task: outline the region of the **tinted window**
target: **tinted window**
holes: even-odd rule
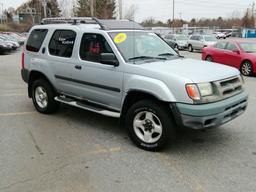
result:
[[[28,39],[26,46],[26,50],[33,52],[37,52],[39,51],[44,40],[47,34],[48,30],[46,29],[36,29],[32,31]]]
[[[237,49],[236,45],[232,43],[228,43],[227,47],[225,48],[228,50],[232,51],[237,50]]]
[[[224,49],[226,45],[226,42],[219,42],[215,44],[214,47],[218,49]]]
[[[80,57],[83,61],[84,60],[95,62],[99,62],[100,64],[101,58],[101,54],[104,53],[113,53],[112,49],[111,48],[106,40],[102,35],[98,34],[84,34],[82,38],[80,49]]]
[[[191,40],[195,40],[195,37],[197,36],[191,36],[190,38]]]
[[[61,57],[71,57],[76,37],[76,33],[74,31],[68,30],[56,30],[53,35],[49,44],[49,51],[51,55],[53,55]]]
[[[166,39],[174,39],[173,35],[168,35],[167,34]]]

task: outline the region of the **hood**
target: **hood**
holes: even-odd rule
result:
[[[224,79],[241,74],[237,69],[224,65],[220,64],[203,61],[191,59],[175,59],[173,60],[161,61],[136,65],[138,68],[137,72],[144,73],[148,75],[149,73],[153,75],[154,73],[155,78],[161,79],[170,77],[186,79],[191,81],[194,83],[198,83],[215,81]]]

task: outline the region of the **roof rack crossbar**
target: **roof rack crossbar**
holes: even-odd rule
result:
[[[68,18],[62,17],[53,17],[51,18],[46,18],[42,19],[41,25],[42,24],[59,24],[63,23],[66,24],[64,23],[74,24],[74,25],[82,23],[85,24],[96,24],[101,25],[99,26],[103,29],[107,28],[96,18],[94,17],[72,17]]]
[[[100,29],[105,30],[124,29],[131,29],[136,30],[134,29],[142,30],[144,29],[142,26],[135,22],[130,20],[115,20],[99,19],[95,17],[72,17],[68,18],[62,17],[54,17],[52,18],[44,18],[41,23],[42,25],[47,24],[70,24],[74,25],[83,24],[94,24],[99,25]]]

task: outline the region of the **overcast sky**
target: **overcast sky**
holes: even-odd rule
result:
[[[243,14],[248,6],[252,4],[253,0],[175,0],[176,4],[175,9],[175,17],[184,19],[214,17],[222,16],[223,17],[227,17],[231,16],[233,11]],[[140,21],[147,18],[152,17],[158,20],[166,21],[167,19],[172,18],[172,0],[123,0],[123,4],[124,14],[127,9],[133,4],[135,4],[137,10],[135,16],[135,21]],[[2,2],[5,8],[10,6],[15,7],[19,6],[19,5],[27,0],[0,0],[0,8]]]

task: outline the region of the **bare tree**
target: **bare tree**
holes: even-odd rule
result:
[[[69,0],[59,0],[59,6],[61,11],[61,15],[64,17],[70,17],[72,14],[72,10],[73,12],[72,8],[73,2]]]
[[[138,10],[138,7],[134,4],[130,6],[127,10],[125,14],[124,19],[133,20],[135,19],[135,15]]]

